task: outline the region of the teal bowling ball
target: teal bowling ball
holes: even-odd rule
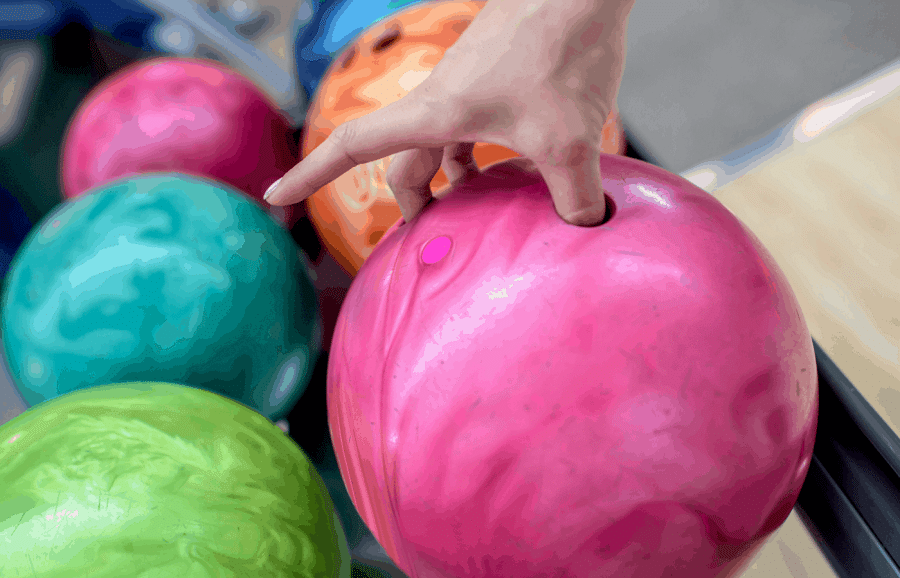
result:
[[[5,577],[90,578],[350,578],[350,556],[346,539],[324,482],[300,448],[274,424],[247,407],[210,392],[174,384],[135,382],[102,386],[74,392],[33,407],[0,428],[0,574]]]
[[[116,181],[57,207],[31,231],[13,261],[5,283],[2,305],[3,344],[13,378],[26,403],[33,405],[69,392],[99,384],[133,381],[161,381],[185,384],[219,393],[253,408],[272,420],[285,416],[305,390],[321,348],[322,327],[308,263],[289,234],[251,200],[224,185],[197,177],[178,174],[155,174]]]

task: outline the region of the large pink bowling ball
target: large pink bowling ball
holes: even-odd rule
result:
[[[566,224],[556,213],[544,180],[522,159],[501,163],[446,193],[409,224],[393,226],[363,266],[351,286],[338,320],[328,367],[328,415],[339,465],[353,502],[387,554],[412,578],[562,577],[581,578],[707,578],[737,575],[791,512],[810,464],[818,413],[818,389],[812,341],[796,298],[774,259],[755,236],[715,198],[676,175],[632,159],[605,154],[601,163],[611,217],[603,225],[587,228]]]
[[[259,87],[238,72],[213,61],[187,58],[155,58],[136,63],[120,71],[100,84],[88,95],[71,120],[64,141],[60,167],[63,193],[68,197],[75,197],[99,185],[118,178],[152,172],[182,172],[215,179],[235,187],[261,203],[277,220],[290,227],[300,218],[300,206],[273,207],[261,201],[269,186],[297,163],[299,158],[293,129],[274,103]]]

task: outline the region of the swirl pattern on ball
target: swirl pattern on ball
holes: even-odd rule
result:
[[[95,578],[182,576],[209,577],[225,575],[244,578],[349,577],[349,554],[345,538],[322,479],[297,445],[257,412],[209,392],[166,383],[131,383],[97,387],[67,395],[32,408],[0,428],[0,547],[4,556],[0,566],[8,575],[39,575],[45,578],[88,576]]]
[[[138,380],[154,380],[181,383],[217,391],[275,418],[284,416],[306,387],[321,346],[321,325],[309,270],[290,235],[252,201],[220,184],[186,175],[169,174],[123,179],[63,205],[44,219],[26,242],[13,265],[3,303],[4,342],[13,376],[29,405],[94,384]]]

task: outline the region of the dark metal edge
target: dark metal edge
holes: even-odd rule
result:
[[[809,472],[798,501],[798,513],[813,535],[820,548],[828,559],[836,573],[842,578],[900,578],[900,571],[854,507],[814,454],[811,462]]]
[[[821,389],[823,384],[831,390],[853,421],[857,425],[873,447],[891,468],[895,476],[900,476],[900,438],[860,393],[820,346],[813,340]]]
[[[900,456],[896,451],[900,444],[900,439],[857,390],[818,344],[814,342],[819,379],[820,401],[818,428],[814,454],[819,462],[894,562],[900,561]]]

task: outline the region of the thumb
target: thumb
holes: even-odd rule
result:
[[[532,159],[537,169],[545,181],[553,199],[556,211],[567,223],[578,226],[590,227],[603,223],[607,216],[607,205],[602,183],[602,176],[600,164],[601,148],[581,143],[568,146],[563,155],[564,162],[556,163],[546,159]]]

